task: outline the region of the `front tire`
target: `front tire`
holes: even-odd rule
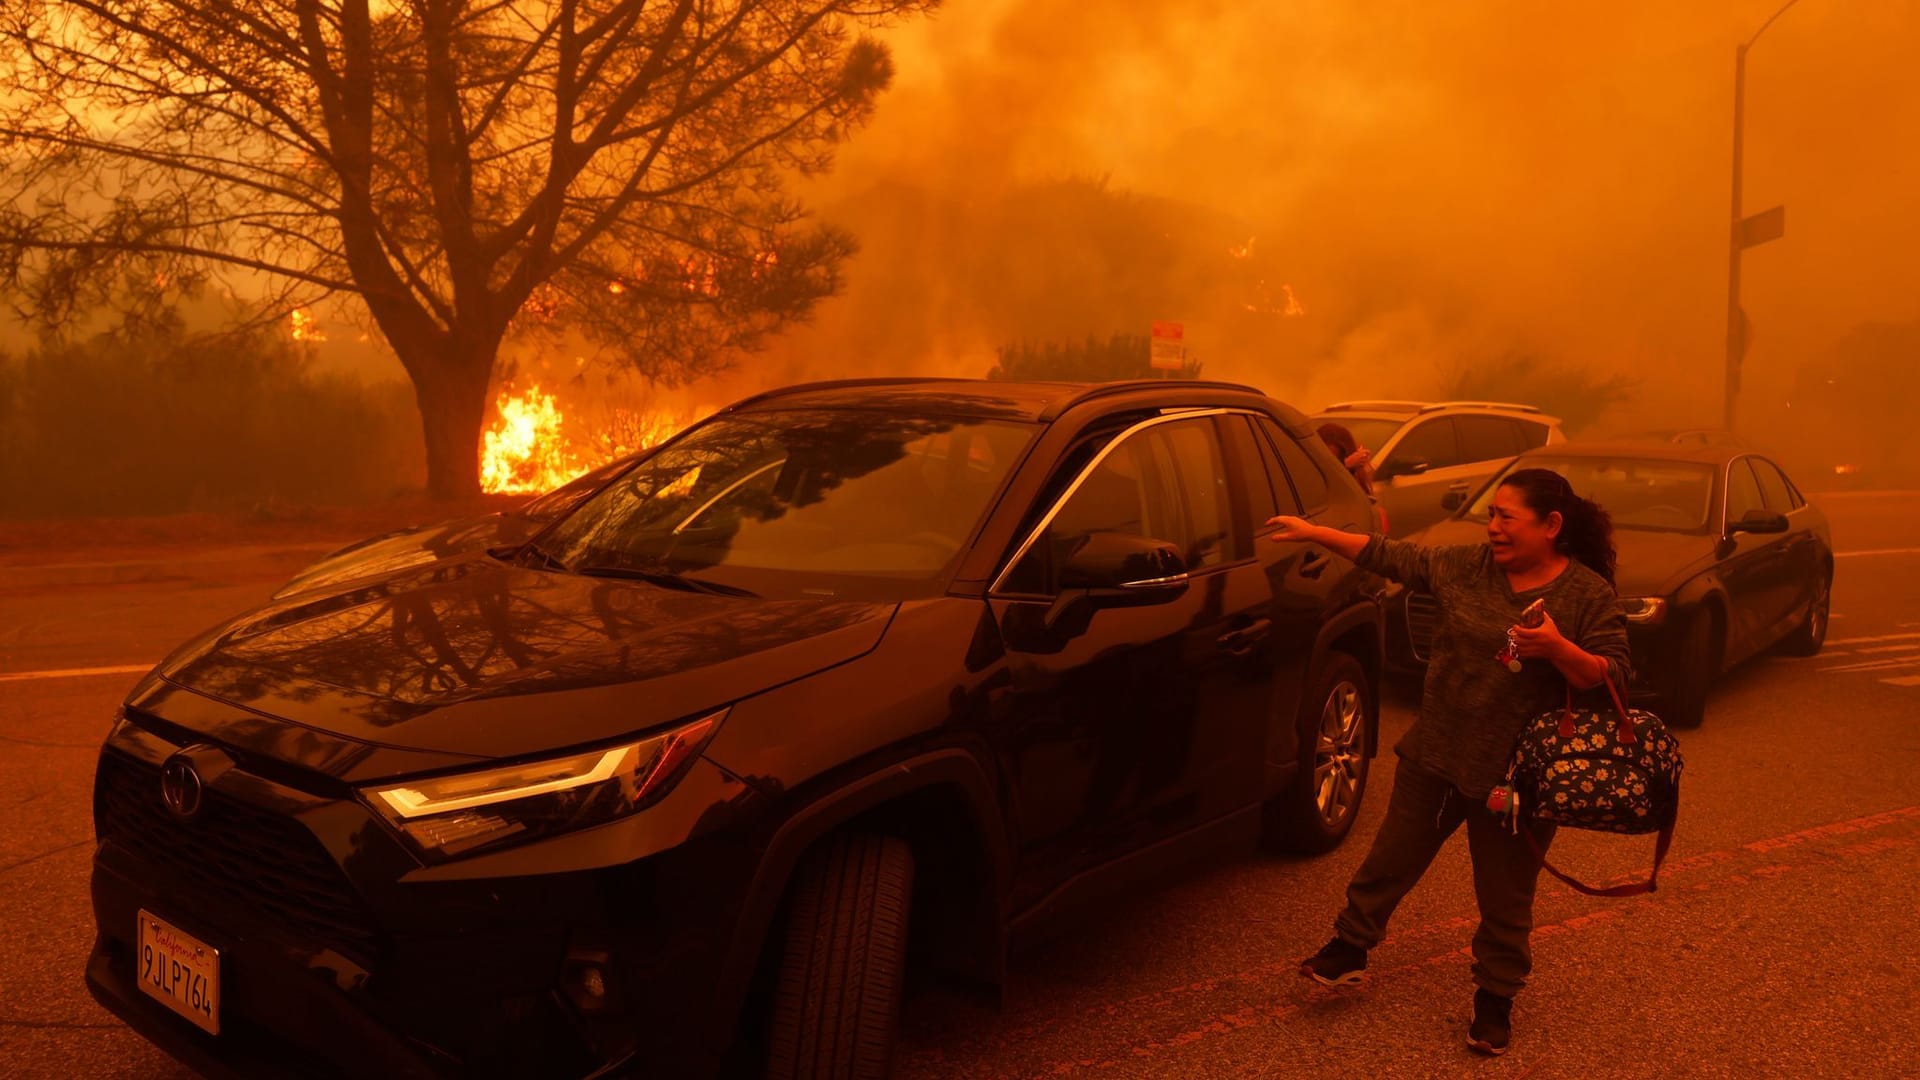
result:
[[[1720,635],[1717,621],[1712,612],[1702,609],[1691,618],[1679,654],[1679,660],[1673,683],[1671,715],[1665,719],[1672,726],[1678,728],[1696,728],[1703,724],[1709,689],[1718,673],[1720,650]]]
[[[1351,830],[1358,815],[1369,771],[1369,740],[1376,713],[1374,693],[1360,662],[1345,653],[1332,653],[1302,702],[1300,769],[1290,787],[1268,806],[1268,832],[1274,846],[1302,853],[1322,853],[1337,847]]]
[[[899,838],[851,834],[834,840],[803,867],[789,901],[785,945],[777,979],[769,1038],[767,1075],[771,1080],[881,1080],[890,1070],[906,965],[907,933],[914,869],[911,847]]]

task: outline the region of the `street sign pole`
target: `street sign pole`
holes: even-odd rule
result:
[[[1729,230],[1729,257],[1723,416],[1723,428],[1731,432],[1735,428],[1737,396],[1746,344],[1745,321],[1740,299],[1741,269],[1742,174],[1745,61],[1748,45],[1740,44],[1736,51],[1732,164],[1731,207]]]
[[[1734,430],[1743,363],[1751,335],[1751,327],[1741,306],[1740,297],[1742,251],[1781,237],[1784,232],[1784,207],[1778,206],[1743,219],[1742,196],[1742,179],[1745,64],[1749,50],[1765,31],[1799,0],[1788,0],[1744,43],[1737,46],[1735,70],[1728,289],[1726,323],[1725,395],[1723,409],[1723,427]]]

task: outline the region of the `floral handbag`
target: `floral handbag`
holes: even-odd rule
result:
[[[1583,894],[1599,896],[1630,896],[1655,891],[1661,864],[1669,850],[1677,818],[1682,759],[1678,743],[1655,714],[1627,708],[1610,678],[1607,683],[1614,711],[1576,709],[1570,687],[1566,706],[1537,716],[1518,739],[1506,787],[1495,789],[1488,806],[1497,812],[1513,812],[1516,830],[1522,818],[1568,827],[1631,834],[1658,832],[1653,869],[1646,882],[1602,888],[1585,885],[1550,865],[1529,830],[1523,830],[1546,871]]]

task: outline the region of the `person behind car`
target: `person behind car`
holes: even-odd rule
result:
[[[1317,434],[1354,478],[1373,506],[1378,519],[1377,528],[1383,534],[1388,533],[1388,522],[1385,510],[1376,494],[1374,486],[1374,471],[1371,465],[1371,451],[1361,446],[1349,429],[1337,423],[1323,423],[1317,429]]]
[[[1547,469],[1519,469],[1495,491],[1484,544],[1433,548],[1314,525],[1298,517],[1275,516],[1273,541],[1313,543],[1435,597],[1441,608],[1418,716],[1395,750],[1400,760],[1384,822],[1364,862],[1352,880],[1331,941],[1302,965],[1301,973],[1329,986],[1357,984],[1397,905],[1421,877],[1447,838],[1465,821],[1480,923],[1472,943],[1475,996],[1469,1045],[1485,1054],[1503,1054],[1511,1037],[1510,1004],[1532,968],[1529,941],[1539,858],[1509,820],[1487,809],[1487,798],[1506,772],[1515,742],[1531,718],[1562,703],[1570,685],[1580,690],[1627,682],[1631,666],[1625,617],[1612,585],[1615,557],[1610,517],[1604,509],[1576,494],[1564,476]],[[1522,610],[1535,600],[1543,600],[1546,617],[1534,628],[1516,627]],[[1552,838],[1553,826],[1524,824],[1543,853]],[[1504,662],[1517,654],[1517,672]]]
[[[1370,463],[1371,451],[1361,446],[1348,428],[1336,423],[1323,423],[1317,429],[1318,434],[1352,475],[1369,498],[1374,495],[1373,475],[1374,471]]]

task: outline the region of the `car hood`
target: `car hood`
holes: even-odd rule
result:
[[[896,605],[830,599],[771,600],[692,593],[643,583],[541,571],[473,555],[398,572],[377,580],[293,597],[233,620],[176,651],[156,671],[167,683],[333,736],[390,747],[486,757],[530,754],[634,733],[694,715],[858,657],[876,646]]]
[[[1619,596],[1663,596],[1714,561],[1714,541],[1709,535],[1628,529],[1616,529],[1614,536],[1617,555],[1616,586]],[[1436,546],[1485,543],[1486,524],[1466,518],[1449,518],[1407,537],[1410,542]]]
[[[273,595],[276,600],[493,547],[521,543],[538,530],[539,525],[515,513],[494,513],[432,525],[400,530],[364,540],[331,553],[297,573]]]

